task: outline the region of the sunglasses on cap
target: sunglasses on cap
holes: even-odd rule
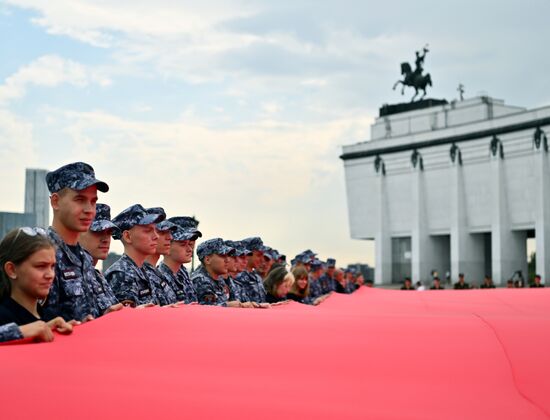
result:
[[[11,240],[10,250],[16,242],[22,232],[26,235],[32,237],[39,235],[47,238],[47,234],[46,230],[40,227],[19,227],[17,233],[12,241]]]

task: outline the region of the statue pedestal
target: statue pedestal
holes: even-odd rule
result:
[[[427,108],[440,105],[444,105],[448,103],[448,101],[444,99],[423,99],[418,101],[405,103],[393,104],[394,105],[384,104],[379,110],[379,116],[382,117],[394,114]]]

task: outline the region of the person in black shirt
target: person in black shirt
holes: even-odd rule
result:
[[[309,285],[309,277],[307,269],[303,265],[295,267],[292,271],[295,280],[288,294],[287,293],[287,298],[304,304],[316,304],[320,303],[319,298],[315,299],[311,298],[310,294]]]
[[[486,275],[484,279],[484,280],[483,284],[480,285],[480,289],[486,289],[495,288],[495,286],[492,281],[491,277],[488,275]]]
[[[10,231],[0,244],[0,325],[14,323],[21,326],[41,321],[41,310],[37,302],[46,298],[55,275],[55,247],[43,229],[37,228],[24,227]],[[71,333],[72,325],[66,322],[61,318],[55,318],[47,323],[48,328],[55,329],[61,333]],[[48,339],[50,335],[46,334],[42,339]],[[43,324],[35,324],[39,326]]]
[[[433,280],[433,284],[430,290],[444,290],[444,287],[441,286],[440,278],[438,277],[434,277]]]
[[[404,281],[404,285],[402,286],[400,290],[417,290],[412,286],[412,282],[410,278],[411,277],[406,277]]]
[[[457,283],[455,283],[453,287],[455,290],[470,289],[470,285],[466,282],[465,283],[465,278],[463,273],[459,273],[459,278]]]
[[[534,278],[534,282],[530,285],[530,288],[543,288],[545,287],[544,284],[541,283],[541,277],[538,273]]]

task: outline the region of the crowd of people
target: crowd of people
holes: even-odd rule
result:
[[[53,330],[66,335],[71,333],[74,325],[89,321],[125,307],[173,306],[194,304],[263,309],[293,301],[317,306],[332,293],[351,293],[365,283],[361,273],[337,268],[333,257],[323,263],[312,250],[303,251],[292,260],[290,270],[285,255],[264,244],[259,236],[236,241],[215,238],[202,241],[195,250],[201,265],[190,274],[185,266],[193,257],[196,241],[203,236],[194,217],[176,216],[168,218],[162,207],[146,208],[139,204],[132,205],[111,219],[109,205],[97,203],[99,192],[107,193],[110,186],[96,178],[92,166],[76,161],[47,174],[46,178],[53,215],[52,225],[46,229],[39,227],[22,227],[11,231],[0,241],[0,342],[30,338],[40,341],[51,341],[54,337]],[[125,253],[103,273],[95,268],[98,262],[107,258],[112,238],[122,241]]]
[[[457,282],[452,285],[452,289],[456,290],[481,289],[492,289],[496,288],[492,280],[491,276],[487,275],[484,278],[483,282],[477,288],[477,285],[468,283],[465,279],[465,273],[459,273]],[[400,290],[415,290],[422,291],[427,289],[422,282],[417,281],[414,287],[410,277],[406,277]],[[506,288],[524,288],[525,284],[521,275],[520,278],[515,280],[513,279],[509,279],[506,284]],[[440,279],[437,275],[433,275],[432,280],[432,284],[429,290],[444,290],[445,288]],[[545,287],[542,281],[542,277],[537,273],[528,287],[533,288],[543,288]]]

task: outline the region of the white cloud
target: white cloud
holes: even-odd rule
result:
[[[0,179],[2,179],[2,204],[0,211],[23,212],[24,199],[22,193],[24,189],[24,180],[25,168],[35,166],[38,160],[33,143],[33,129],[32,124],[20,118],[8,111],[0,108],[0,162],[4,162],[0,167]]]
[[[96,84],[100,86],[107,86],[111,84],[110,79],[92,70],[81,64],[71,60],[65,59],[55,55],[45,55],[20,68],[17,72],[10,76],[5,80],[4,84],[0,85],[0,105],[15,99],[23,97],[26,93],[28,86],[36,86],[55,87],[61,84],[66,83],[78,87],[84,87],[90,84]]]

